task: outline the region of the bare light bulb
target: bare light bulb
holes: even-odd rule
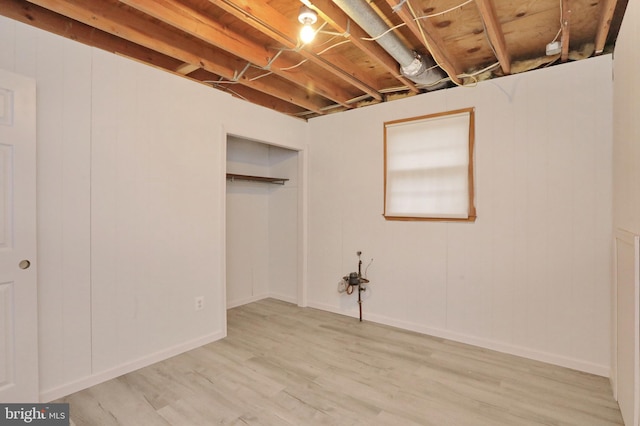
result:
[[[302,5],[299,11],[298,20],[303,26],[300,31],[299,37],[303,44],[308,44],[313,40],[315,36],[315,31],[311,26],[317,22],[317,13],[309,7],[305,5]]]
[[[301,28],[300,33],[300,38],[303,43],[306,44],[310,43],[314,39],[315,35],[315,31],[311,26],[311,24],[307,23]]]

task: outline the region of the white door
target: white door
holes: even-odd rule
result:
[[[37,329],[36,214],[36,173],[35,169],[36,125],[36,110],[35,81],[0,69],[0,402],[15,402],[34,403],[39,402]]]

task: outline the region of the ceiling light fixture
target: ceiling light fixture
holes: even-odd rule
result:
[[[303,26],[300,31],[300,38],[303,43],[306,44],[310,43],[315,37],[315,31],[311,26],[316,23],[317,19],[317,13],[304,4],[300,9],[298,17],[298,20]]]

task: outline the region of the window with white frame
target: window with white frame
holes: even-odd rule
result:
[[[384,123],[384,154],[385,194],[384,217],[389,220],[447,220],[474,221],[476,217],[474,202],[473,171],[474,129],[474,108],[469,108],[425,116],[387,122]]]

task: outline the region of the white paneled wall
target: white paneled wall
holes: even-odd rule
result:
[[[181,79],[166,84],[167,74],[147,72],[147,68],[96,49],[93,54],[92,133],[92,196],[92,294],[93,372],[106,371],[127,362],[178,347],[186,342],[214,340],[224,334],[220,312],[216,308],[222,304],[219,275],[220,253],[216,245],[221,239],[219,201],[222,195],[219,189],[220,170],[210,165],[219,161],[219,149],[213,137],[217,132],[217,123],[209,118],[209,108],[214,106],[213,99],[201,95],[202,87]],[[206,310],[195,311],[195,297],[204,297]]]
[[[269,296],[293,303],[299,303],[300,299],[298,294],[300,265],[302,258],[299,247],[301,235],[299,229],[300,222],[299,201],[303,191],[298,175],[299,171],[299,152],[292,150],[271,146],[269,152],[270,174],[275,177],[284,177],[289,179],[284,186],[274,186],[270,188],[269,203]]]
[[[364,318],[535,358],[603,375],[609,374],[612,170],[611,56],[602,57],[481,83],[476,88],[455,88],[309,121],[311,138],[309,177],[309,305],[357,316],[356,298],[339,294],[335,287],[340,277],[357,267],[356,250],[362,250],[365,264],[374,257],[369,273],[371,284],[364,305]],[[388,222],[383,219],[383,122],[466,107],[476,107],[476,203],[479,219],[474,223]]]
[[[40,385],[42,390],[49,390],[91,374],[90,203],[90,174],[91,48],[75,43],[70,43],[59,37],[49,37],[24,25],[0,16],[0,67],[35,78],[37,86],[37,198],[39,275],[38,280]]]
[[[614,59],[614,214],[614,229],[617,235],[640,235],[640,123],[638,119],[640,111],[640,82],[637,77],[637,69],[640,62],[640,52],[637,47],[640,42],[640,7],[637,2],[629,2],[616,45]],[[640,415],[640,381],[638,359],[640,337],[638,319],[637,270],[633,271],[630,267],[638,262],[638,253],[634,253],[632,244],[621,243],[628,250],[620,250],[621,239],[619,237],[616,264],[618,268],[626,266],[627,277],[623,274],[618,276],[618,294],[614,301],[613,309],[616,314],[614,318],[614,328],[618,333],[617,339],[614,339],[613,362],[615,368],[613,376],[614,392],[617,396],[625,423],[629,426],[637,426]],[[624,300],[624,295],[631,296],[635,295],[635,301]]]
[[[637,47],[640,40],[640,6],[634,2],[629,2],[615,51],[614,70],[614,156],[615,163],[614,176],[615,189],[614,194],[614,224],[615,228],[629,231],[636,234],[640,234],[640,123],[638,116],[640,109],[640,82],[637,75],[640,53]]]
[[[305,123],[238,100],[220,92],[158,70],[0,17],[0,67],[37,79],[38,218],[40,383],[42,401],[48,401],[225,335],[226,318],[224,295],[225,148],[227,129],[245,137],[277,141],[283,146],[304,150]],[[205,296],[204,310],[195,312],[195,296]],[[245,116],[252,118],[252,126],[246,126]]]
[[[227,270],[226,290],[227,308],[237,306],[267,297],[269,292],[269,184],[253,182],[238,181],[236,182],[227,182],[226,201],[226,248]],[[231,173],[261,176],[269,176],[269,149],[268,145],[229,136],[227,146],[227,171]]]

